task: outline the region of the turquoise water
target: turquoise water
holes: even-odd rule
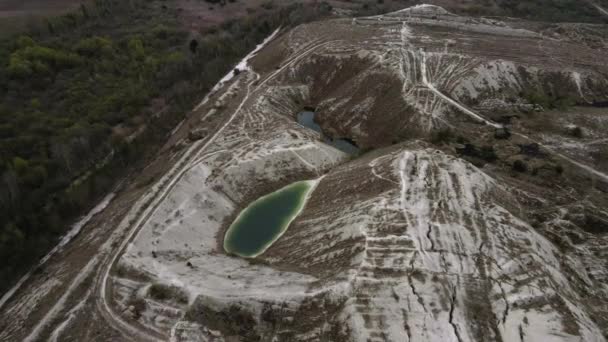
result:
[[[298,123],[317,132],[321,133],[322,139],[323,137],[323,142],[332,146],[339,150],[352,155],[357,155],[360,151],[358,147],[350,141],[346,139],[333,139],[327,136],[323,133],[321,128],[315,121],[315,113],[310,111],[305,111],[298,113],[297,118]]]
[[[297,114],[297,122],[304,126],[314,130],[317,132],[322,133],[321,127],[315,122],[315,113],[310,111],[304,111]]]
[[[290,223],[304,206],[306,196],[314,183],[310,181],[299,181],[256,200],[241,212],[233,224],[229,227],[224,240],[224,249],[228,252],[244,257],[255,257],[267,249],[288,227]]]

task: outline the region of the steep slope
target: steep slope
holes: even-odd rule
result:
[[[608,211],[608,166],[605,161],[607,111],[602,106],[608,99],[608,66],[598,56],[606,53],[604,42],[593,45],[572,35],[568,28],[548,34],[533,23],[461,17],[434,6],[423,5],[380,16],[326,21],[303,25],[272,37],[267,46],[245,60],[204,100],[181,129],[190,130],[189,138],[178,142],[168,154],[175,163],[131,208],[100,254],[96,254],[56,305],[37,323],[28,338],[57,337],[116,339],[201,341],[605,341],[608,333]],[[259,257],[247,260],[224,252],[224,233],[241,210],[257,198],[296,180],[317,179],[318,183],[301,212],[284,234]],[[348,155],[323,142],[322,135],[297,123],[297,113],[313,109],[325,136],[348,139],[361,147],[361,155]],[[89,306],[114,335],[95,332],[92,321],[74,313]],[[17,317],[36,296],[19,300],[9,311]],[[15,329],[7,329],[0,337],[19,336]],[[577,127],[585,133],[580,138],[570,133]]]
[[[481,144],[507,124],[499,114],[539,109],[526,95],[531,92],[590,104],[607,98],[606,66],[597,60],[595,50],[571,41],[545,37],[539,33],[492,20],[459,17],[433,6],[420,6],[382,16],[324,22],[302,26],[281,36],[253,59],[253,68],[271,75],[254,83],[255,91],[215,142],[220,146],[200,155],[146,223],[118,265],[136,275],[117,277],[113,282],[120,309],[130,311],[128,303],[144,299],[143,311],[131,314],[139,323],[179,340],[219,336],[252,340],[463,341],[503,340],[604,341],[605,323],[598,315],[606,309],[585,300],[590,295],[605,302],[607,289],[598,281],[607,274],[599,253],[576,258],[578,248],[589,248],[589,242],[582,242],[583,247],[556,245],[551,236],[552,222],[540,229],[534,205],[526,202],[548,188],[539,179],[516,179],[499,165],[485,171],[456,156],[453,144],[437,149],[421,141],[395,144],[404,140],[427,139],[443,129],[472,133],[468,141]],[[283,236],[254,262],[226,255],[221,248],[222,234],[240,209],[254,198],[293,180],[322,176],[306,206]],[[543,144],[541,132],[527,132],[525,117],[513,130],[513,137],[497,147],[502,154],[521,143],[536,142],[546,156],[543,163],[567,163],[588,182],[600,185],[608,179],[605,173]],[[332,137],[347,137],[365,149],[384,147],[344,164],[346,156],[316,141],[315,133],[295,123],[295,115],[303,108],[315,108],[321,128]],[[178,287],[189,297],[170,316],[146,291],[155,282]],[[605,192],[595,186],[587,193],[588,209],[606,202]],[[596,279],[576,271],[582,262],[600,265]],[[535,205],[549,209],[555,201],[539,198]],[[574,186],[568,172],[560,181],[565,188]]]

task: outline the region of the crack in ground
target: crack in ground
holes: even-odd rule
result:
[[[435,251],[435,248],[433,239],[431,237],[432,229],[432,225],[430,222],[428,225],[428,230],[426,235],[431,245],[430,251]]]
[[[483,254],[483,249],[485,245],[485,241],[482,241],[480,244],[479,248],[478,249],[478,254],[482,256],[485,256],[484,252]]]
[[[452,295],[450,303],[449,320],[449,322],[453,329],[458,342],[463,342],[458,330],[457,324],[453,322],[454,316],[455,305],[457,292],[457,288],[454,286],[453,288]]]
[[[447,260],[446,262],[445,252],[450,253],[449,251],[445,250],[439,250],[438,253],[439,251],[441,262],[441,266],[443,267],[445,274],[450,274],[449,266]]]
[[[503,313],[503,320],[502,318],[503,325],[506,324],[507,317],[509,313],[510,308],[509,303],[507,299],[506,293],[503,287],[502,286],[501,282],[492,278],[490,278],[497,282],[498,285],[501,291],[502,297],[505,303],[505,309]]]
[[[408,276],[408,282],[410,286],[412,292],[417,299],[417,301],[422,307],[425,313],[427,310],[425,306],[423,298],[420,295],[417,291],[413,283],[411,274],[409,275]]]
[[[418,251],[414,251],[413,255],[410,261],[410,273],[413,272],[415,260],[416,260],[418,253]]]
[[[501,281],[487,274],[488,279],[496,283],[500,289],[502,298],[505,303],[505,308],[503,312],[502,323],[504,325],[506,324],[507,316],[509,315],[510,307],[507,297],[506,292],[502,286]],[[479,257],[485,259],[489,260],[495,264],[500,270],[502,270],[500,266],[495,259],[485,254],[483,250],[485,246],[485,241],[482,241],[479,247],[478,252]]]
[[[407,313],[406,311],[402,309],[402,315],[404,319],[404,329],[408,338],[407,341],[412,341],[411,330],[409,325],[407,322]]]
[[[421,305],[425,313],[427,310],[425,306],[423,298],[420,296],[415,287],[413,283],[413,279],[412,275],[414,271],[414,264],[418,251],[416,251],[410,262],[410,269],[408,272],[408,281],[410,288],[412,292],[416,297],[417,298],[417,302]]]

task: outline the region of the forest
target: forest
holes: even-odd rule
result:
[[[181,26],[176,12],[161,1],[129,0],[97,0],[63,15],[46,19],[43,23],[23,33],[0,39],[0,261],[0,294],[53,246],[74,220],[89,209],[105,194],[147,153],[154,152],[172,129],[233,65],[278,26],[286,27],[328,15],[331,7],[323,3],[312,6],[293,5],[280,7],[254,16],[228,21],[206,32],[193,32]]]
[[[92,0],[62,15],[47,18],[20,33],[0,38],[0,261],[0,294],[53,246],[74,220],[87,211],[141,160],[143,155],[153,152],[196,103],[241,58],[279,25],[285,28],[331,15],[331,6],[324,2],[278,6],[271,1],[264,4],[265,11],[225,22],[203,32],[193,32],[180,22],[178,9],[161,0]],[[456,5],[449,9],[461,14],[509,16],[545,21],[607,22],[589,3],[569,0],[516,1],[512,0],[482,0]],[[359,1],[352,15],[370,15],[413,5],[422,1]]]
[[[461,14],[476,16],[490,16],[518,18],[549,23],[565,22],[608,23],[608,18],[597,10],[589,1],[567,0],[474,0],[472,1],[454,2],[453,7],[454,12]],[[598,2],[605,6],[604,0]]]

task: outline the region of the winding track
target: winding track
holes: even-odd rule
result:
[[[251,87],[260,79],[260,75],[251,69],[254,77],[247,85],[247,94],[233,113],[229,118],[207,141],[203,146],[199,147],[200,143],[193,145],[176,165],[183,165],[171,181],[167,187],[157,199],[155,204],[147,208],[148,213],[140,218],[127,238],[123,242],[119,252],[115,254],[110,264],[106,266],[100,289],[99,297],[102,301],[105,318],[113,321],[118,325],[112,325],[128,335],[135,333],[147,340],[158,340],[158,337],[132,326],[118,315],[113,313],[112,309],[108,302],[109,295],[106,291],[106,287],[111,269],[125,249],[129,242],[133,240],[169,193],[186,172],[203,161],[207,155],[199,157],[195,163],[191,165],[186,159],[191,159],[197,156],[202,152],[231,124],[254,93],[258,91],[262,86],[285,70],[299,61],[314,51],[335,42],[335,41],[317,43],[294,56],[280,68],[272,73],[261,82],[252,90]],[[171,336],[162,336],[162,339],[173,338],[175,334],[175,329],[179,323],[179,320],[171,331]],[[260,49],[256,49],[243,60],[247,61]],[[273,33],[272,38],[278,33],[278,30]]]
[[[189,169],[189,161],[195,156],[206,149],[223,131],[234,119],[250,97],[252,84],[258,80],[260,76],[253,71],[254,79],[247,84],[247,94],[233,113],[225,123],[201,146],[201,141],[197,141],[193,145],[176,165],[179,169],[166,187],[155,199],[153,205],[147,207],[145,215],[142,215],[134,225],[126,239],[124,239],[118,251],[106,266],[101,282],[100,292],[98,297],[101,301],[103,312],[105,312],[107,321],[112,321],[111,325],[128,334],[136,333],[146,340],[156,340],[157,336],[152,335],[131,325],[120,316],[114,313],[108,301],[107,285],[111,269],[116,263],[119,257],[125,250],[127,246],[145,225],[161,203],[167,196],[182,177]],[[248,56],[246,60],[252,57]],[[162,336],[166,339],[168,336]]]
[[[62,292],[60,297],[35,325],[24,341],[35,341],[44,335],[52,324],[54,329],[51,333],[51,339],[59,339],[64,331],[73,320],[76,307],[69,310],[67,303],[73,300],[74,292],[88,279],[95,278],[90,291],[97,294],[95,300],[96,311],[103,317],[104,323],[121,333],[125,337],[148,341],[167,340],[170,336],[147,329],[124,319],[114,311],[110,303],[111,295],[108,290],[111,270],[127,247],[145,225],[148,220],[186,172],[213,153],[202,154],[233,122],[245,105],[262,86],[311,53],[337,41],[321,41],[303,46],[301,51],[295,54],[280,68],[274,71],[257,84],[260,79],[260,75],[250,68],[246,74],[250,79],[247,84],[247,92],[238,106],[222,125],[208,139],[195,141],[167,174],[159,180],[150,193],[146,194],[139,202],[143,203],[147,199],[151,199],[148,205],[140,204],[131,210],[141,211],[135,222],[122,229],[118,228],[100,250]],[[246,57],[244,61],[250,59],[260,49],[256,49]],[[266,40],[274,39],[278,30]],[[90,292],[84,298],[85,302],[90,296]],[[82,305],[82,298],[78,303],[79,309]],[[126,217],[121,225],[129,220]],[[175,333],[176,325],[171,333]]]
[[[425,86],[434,93],[464,113],[484,123],[489,126],[496,128],[501,128],[504,126],[493,122],[470,110],[441,92],[428,80],[427,72],[426,55],[425,51],[420,51],[422,58],[421,65],[422,81]],[[530,137],[524,134],[517,132],[511,133],[537,144],[561,159],[582,169],[607,182],[608,182],[608,174],[604,173],[589,166],[581,163]]]
[[[205,156],[198,157],[195,164],[191,165],[188,161],[203,152],[235,119],[245,104],[260,87],[278,75],[287,68],[317,49],[326,45],[331,42],[323,42],[315,45],[297,54],[293,57],[282,67],[271,74],[261,82],[252,90],[251,87],[260,79],[260,75],[251,69],[254,77],[247,85],[247,93],[237,108],[225,123],[200,147],[201,140],[194,144],[176,165],[180,167],[173,179],[170,180],[169,184],[162,193],[156,196],[155,203],[146,209],[146,214],[141,217],[134,226],[129,235],[123,242],[119,251],[115,254],[110,263],[105,266],[105,270],[99,290],[98,300],[101,300],[101,307],[105,319],[114,327],[128,336],[134,334],[146,340],[157,340],[160,338],[165,340],[174,336],[177,323],[171,331],[171,336],[159,336],[133,326],[113,312],[108,300],[109,295],[106,290],[106,285],[112,268],[129,243],[139,232],[173,188],[187,171],[204,160]],[[251,58],[258,48],[252,54],[244,59],[247,60]],[[270,37],[274,37],[278,30]]]
[[[127,232],[125,237],[113,234],[111,238],[74,280],[70,284],[56,303],[37,324],[25,341],[36,340],[49,325],[54,322],[64,310],[63,319],[50,337],[57,339],[72,319],[74,310],[79,304],[69,311],[63,306],[71,297],[75,289],[96,272],[95,281],[92,287],[93,294],[98,291],[99,295],[96,299],[96,309],[102,316],[107,324],[126,336],[147,340],[167,339],[169,336],[146,330],[141,327],[132,325],[114,312],[109,302],[109,295],[107,291],[107,284],[109,280],[110,271],[124,251],[129,242],[135,237],[153,214],[158,206],[162,202],[185,173],[194,166],[201,162],[213,152],[201,155],[215,140],[232,123],[248,100],[264,85],[278,75],[311,53],[337,41],[325,41],[302,47],[303,51],[299,52],[292,57],[280,68],[269,75],[254,88],[254,84],[260,79],[260,75],[251,69],[252,74],[246,73],[247,77],[254,77],[247,84],[247,92],[240,104],[232,114],[214,134],[206,140],[197,141],[189,148],[171,170],[156,184],[160,185],[154,188],[156,193],[150,195],[153,199],[151,204],[147,205],[135,223],[125,228]],[[421,68],[423,82],[429,90],[464,113],[493,127],[501,127],[466,108],[442,93],[427,79],[426,64],[426,57],[423,52]],[[560,157],[574,164],[603,179],[608,181],[608,175],[573,160],[541,144],[545,148]],[[119,242],[123,240],[117,248],[112,246],[112,242]],[[529,137],[518,133],[514,133],[532,141]],[[84,299],[89,297],[85,294]],[[176,333],[173,328],[172,334]]]
[[[427,74],[426,54],[424,51],[420,51],[422,56],[421,69],[422,81],[425,86],[434,93],[441,98],[452,105],[457,108],[464,113],[485,124],[497,128],[502,128],[503,126],[486,119],[482,116],[470,110],[441,92],[430,82],[428,81]]]
[[[111,192],[96,206],[92,210],[73,225],[71,229],[67,232],[53,249],[40,260],[40,262],[27,273],[9,290],[0,298],[0,310],[4,306],[21,287],[31,276],[36,269],[41,267],[66,245],[70,243],[70,242],[90,220],[92,218],[98,213],[104,210],[115,195],[115,193]]]

